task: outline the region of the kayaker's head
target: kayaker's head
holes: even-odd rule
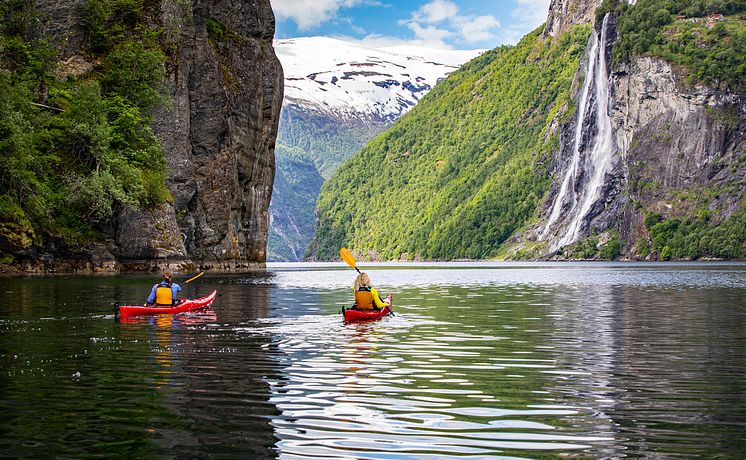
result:
[[[162,275],[164,280],[169,283],[171,283],[173,274],[171,270],[165,269],[167,270],[164,270]]]
[[[355,291],[359,290],[363,286],[367,287],[371,287],[371,282],[369,277],[366,272],[361,272],[357,277],[355,280],[354,285],[354,289]]]

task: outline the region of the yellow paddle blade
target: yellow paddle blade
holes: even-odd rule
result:
[[[198,278],[204,274],[205,273],[204,271],[186,281],[185,282],[184,284],[186,284]]]
[[[354,257],[347,248],[343,247],[340,250],[340,255],[343,260],[352,268],[356,268],[356,261]]]

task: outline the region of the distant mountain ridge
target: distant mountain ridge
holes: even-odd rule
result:
[[[441,50],[411,46],[374,48],[355,43],[324,37],[305,37],[274,41],[275,50],[283,65],[285,76],[285,93],[278,138],[276,178],[270,210],[270,227],[268,260],[281,261],[302,260],[314,231],[314,215],[320,177],[329,178],[339,165],[356,153],[371,139],[385,130],[410,109],[439,82],[465,62],[479,54],[481,50]]]
[[[373,48],[350,42],[326,37],[304,37],[275,41],[275,50],[283,65],[285,73],[285,94],[284,107],[292,106],[346,120],[355,120],[393,122],[412,107],[443,78],[462,64],[477,55],[480,51],[444,50],[407,46]]]

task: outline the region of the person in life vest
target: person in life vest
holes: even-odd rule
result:
[[[355,303],[353,308],[363,310],[382,309],[389,305],[388,302],[382,301],[376,289],[371,286],[371,282],[369,277],[365,272],[361,272],[355,280],[353,288],[355,297]]]
[[[178,304],[177,293],[181,291],[181,287],[177,284],[172,282],[173,273],[169,270],[165,270],[163,273],[163,281],[153,286],[152,290],[146,301],[146,305],[158,307],[170,307]]]

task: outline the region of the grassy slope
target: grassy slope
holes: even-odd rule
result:
[[[309,254],[320,259],[335,257],[340,246],[345,244],[359,254],[381,258],[485,258],[495,255],[501,243],[532,217],[549,184],[546,168],[549,154],[557,144],[557,136],[548,134],[547,126],[560,113],[572,113],[567,108],[571,103],[571,83],[586,44],[591,26],[583,26],[565,34],[555,42],[538,40],[539,29],[528,35],[516,46],[495,49],[471,61],[440,84],[389,130],[372,141],[357,155],[343,165],[323,187],[318,206],[319,226]]]

